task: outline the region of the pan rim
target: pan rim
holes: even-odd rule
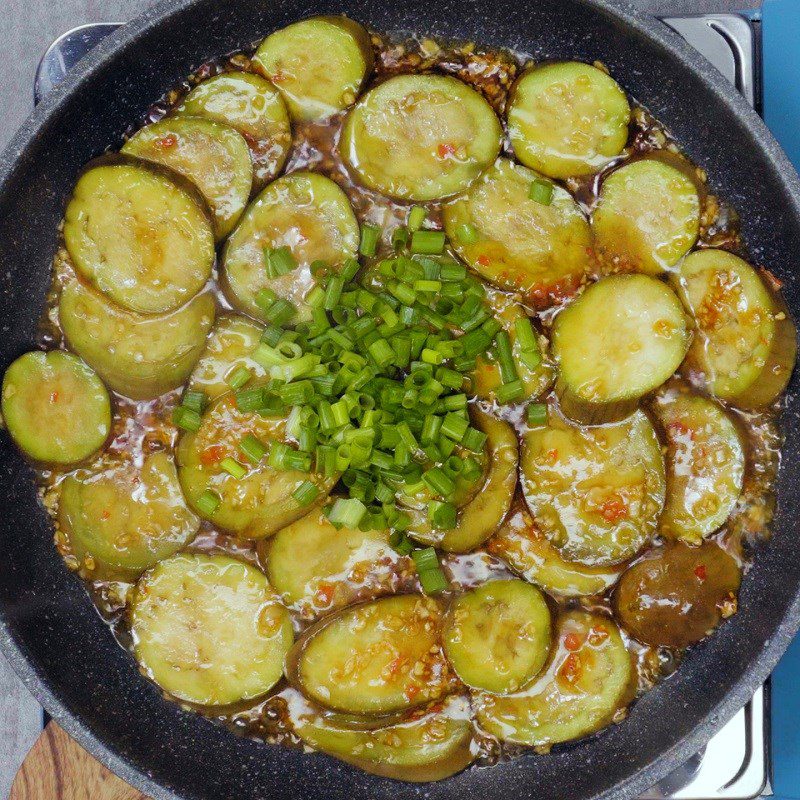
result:
[[[789,213],[800,220],[800,178],[763,121],[727,81],[709,62],[662,22],[623,0],[579,0],[585,5],[599,10],[621,23],[628,32],[638,34],[667,51],[673,59],[695,74],[706,90],[715,95],[760,143],[762,153],[779,176],[791,205]],[[603,792],[594,796],[595,800],[626,800],[644,792],[695,753],[749,700],[756,688],[767,679],[800,627],[800,593],[799,589],[786,613],[761,651],[721,700],[688,733],[646,765]],[[7,188],[17,169],[24,168],[25,155],[52,117],[80,91],[82,82],[91,75],[106,68],[123,53],[136,46],[138,39],[171,18],[177,16],[202,0],[163,0],[106,37],[43,100],[17,131],[0,156],[0,209],[7,201]],[[156,781],[140,766],[126,758],[95,733],[88,724],[51,690],[45,675],[41,674],[12,635],[9,621],[0,607],[0,651],[34,697],[64,730],[100,762],[132,786],[156,800],[184,800],[184,796]]]

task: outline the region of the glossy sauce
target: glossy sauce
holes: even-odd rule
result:
[[[743,493],[728,523],[711,539],[733,556],[746,572],[754,544],[767,536],[774,505],[771,487],[777,472],[781,439],[773,411],[754,413],[729,409],[741,426],[747,461]],[[504,51],[484,50],[473,45],[446,48],[428,39],[401,44],[374,35],[377,81],[396,74],[434,69],[457,77],[478,89],[501,115],[509,89],[528,57]],[[338,114],[323,123],[293,122],[293,146],[284,172],[310,169],[328,175],[345,190],[359,221],[382,225],[385,248],[394,228],[405,223],[408,207],[355,184],[337,150],[345,113]],[[125,459],[139,466],[147,453],[174,448],[178,434],[169,417],[180,397],[179,389],[152,401],[136,402],[117,396],[110,445],[90,466],[97,468]],[[736,214],[705,189],[705,174],[685,160],[666,130],[642,107],[634,105],[628,151],[631,158],[656,151],[686,171],[700,185],[703,206],[699,247],[723,246],[742,251]],[[287,723],[291,707],[308,703],[283,681],[268,698],[229,709],[193,709],[243,734],[270,742],[300,743]],[[131,584],[92,580],[92,563],[79,563],[70,551],[64,535],[56,530],[56,542],[68,566],[81,576],[98,608],[124,647],[131,647],[123,612]],[[503,562],[483,549],[464,555],[444,555],[442,564],[457,592],[493,579],[513,576]],[[626,637],[626,642],[635,659],[637,691],[642,692],[678,667],[682,651],[644,646]],[[248,53],[237,53],[203,65],[183,84],[150,108],[143,123],[158,120],[175,107],[190,88],[210,76],[232,70],[250,70]],[[54,259],[54,280],[39,342],[49,348],[65,346],[58,320],[58,297],[62,286],[75,274],[63,246]],[[260,563],[255,542],[236,540],[204,521],[190,551],[227,553],[254,564]],[[565,182],[584,212],[589,215],[596,202],[603,173]],[[484,765],[520,751],[515,745],[501,745],[475,728],[472,747]],[[572,599],[547,598],[549,603],[562,609],[581,608],[613,616],[610,590],[602,595]],[[67,473],[57,470],[40,470],[38,475],[44,506],[55,517],[59,484]],[[396,591],[420,589],[406,558],[385,566],[396,574],[388,584]],[[527,431],[522,407],[500,407],[481,401],[483,406],[512,424],[520,435]],[[326,607],[324,602],[315,607],[290,608],[296,633],[301,631]],[[367,600],[377,591],[366,574],[360,584],[352,572],[349,576],[353,597]],[[559,305],[540,312],[527,308],[546,334]],[[219,312],[231,309],[219,287],[216,269],[211,284]],[[441,228],[441,202],[426,203],[429,221]],[[462,702],[459,714],[469,713]],[[506,140],[503,153],[511,154]]]

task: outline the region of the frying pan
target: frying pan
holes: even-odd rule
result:
[[[162,698],[157,688],[139,675],[133,659],[116,644],[78,580],[68,573],[53,545],[49,519],[37,501],[32,471],[3,433],[0,442],[0,645],[15,669],[48,712],[89,751],[127,781],[158,800],[197,799],[380,800],[535,797],[539,800],[633,798],[695,753],[746,701],[769,674],[800,624],[800,490],[800,438],[788,435],[777,489],[779,503],[772,540],[761,547],[740,593],[740,611],[715,634],[690,651],[679,671],[635,704],[626,720],[589,739],[556,748],[549,756],[528,755],[487,769],[471,769],[438,784],[412,785],[370,776],[333,759],[242,739]],[[35,110],[0,159],[0,369],[32,346],[49,282],[50,266],[65,201],[81,166],[118,140],[126,125],[142,116],[149,104],[205,60],[255,41],[278,27],[311,14],[345,13],[377,29],[393,33],[421,32],[519,49],[540,57],[602,60],[626,89],[671,128],[692,159],[709,171],[712,188],[739,209],[752,260],[767,267],[784,282],[785,297],[796,318],[800,316],[800,277],[795,266],[800,248],[800,181],[762,122],[723,78],[703,59],[657,21],[612,0],[532,0],[501,4],[493,0],[235,0],[177,0],[159,5],[103,41]],[[800,408],[795,374],[783,418],[784,431],[793,432]]]

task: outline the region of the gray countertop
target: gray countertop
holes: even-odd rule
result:
[[[49,44],[60,34],[73,27],[90,22],[105,22],[127,21],[154,4],[157,0],[59,0],[55,3],[44,0],[5,0],[0,17],[0,40],[3,44],[3,69],[0,73],[0,107],[4,110],[0,120],[0,150],[4,147],[32,108],[32,84],[38,60]],[[8,797],[11,782],[19,765],[41,729],[41,710],[0,656],[0,800]],[[636,4],[656,14],[677,14],[730,11],[760,5],[762,0],[633,0]]]

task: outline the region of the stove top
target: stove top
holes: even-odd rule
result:
[[[685,764],[679,765],[664,779],[639,800],[665,800],[669,798],[684,800],[746,800],[771,794],[770,719],[770,691],[769,683],[756,692],[753,698],[704,748]],[[762,114],[761,77],[761,32],[758,20],[741,14],[707,14],[703,15],[663,17],[663,21],[703,54],[726,77],[730,80],[758,112]],[[100,23],[81,26],[65,33],[50,46],[39,64],[34,85],[35,103],[61,81],[72,66],[104,37],[120,26],[116,23]]]

